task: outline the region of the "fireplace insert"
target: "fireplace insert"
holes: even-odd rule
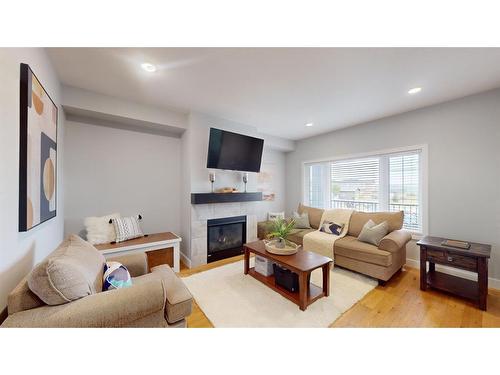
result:
[[[239,216],[233,217],[207,220],[207,263],[226,258],[238,255],[243,254],[243,245],[246,241],[246,216]]]

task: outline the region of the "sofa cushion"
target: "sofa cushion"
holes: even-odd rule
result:
[[[287,236],[287,240],[291,241],[297,244],[302,245],[303,243],[303,237],[308,233],[315,231],[315,229],[293,229],[289,235]]]
[[[190,315],[192,310],[192,296],[183,282],[168,265],[159,265],[151,269],[151,273],[141,276],[133,278],[133,285],[140,284],[156,279],[161,279],[166,291],[166,300],[165,311],[166,319],[169,324],[179,321]]]
[[[293,216],[292,218],[294,221],[294,228],[299,229],[309,229],[311,228],[309,220],[309,216],[307,212],[304,212],[300,214],[297,212],[293,212]]]
[[[30,289],[34,293],[44,302],[49,305],[57,305],[66,303],[102,291],[102,284],[103,270],[105,259],[103,255],[93,246],[76,235],[71,235],[61,243],[58,248],[34,268],[28,277],[28,284]]]
[[[359,241],[358,241],[356,237],[350,236],[345,237],[337,240],[334,246],[334,255],[337,256],[337,255],[361,261],[386,267],[390,266],[392,263],[392,255],[390,252],[378,249],[376,246]]]
[[[305,206],[301,204],[299,204],[297,212],[300,214],[307,212],[309,217],[309,222],[312,228],[317,229],[318,229],[320,224],[321,220],[324,210],[322,209]]]
[[[374,213],[354,211],[351,216],[350,223],[349,221],[348,235],[351,236],[358,237],[364,225],[371,219],[375,224],[379,224],[385,221],[388,223],[389,229],[388,227],[389,232],[400,229],[402,228],[404,215],[403,211],[391,212],[374,212]]]
[[[376,224],[370,219],[363,227],[358,237],[359,241],[367,243],[372,244],[378,247],[380,242],[384,236],[386,236],[388,232],[388,225],[386,221],[384,221],[380,224]]]

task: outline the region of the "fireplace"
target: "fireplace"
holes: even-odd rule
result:
[[[243,245],[246,241],[246,216],[227,217],[229,218],[212,219],[207,221],[207,263],[226,258],[238,255],[243,254]]]

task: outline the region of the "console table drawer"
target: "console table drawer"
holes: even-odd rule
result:
[[[473,271],[476,271],[477,267],[477,259],[474,257],[470,257],[459,255],[445,251],[441,251],[428,249],[427,252],[427,256],[429,261],[447,265],[455,266],[461,268]]]

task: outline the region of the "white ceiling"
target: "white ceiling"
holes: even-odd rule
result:
[[[49,48],[48,52],[63,83],[69,85],[146,104],[187,112],[196,111],[255,126],[263,133],[293,139],[299,139],[476,93],[500,87],[500,48],[250,48]],[[139,65],[146,61],[156,64],[159,71],[146,74]],[[411,96],[406,92],[415,85],[424,88],[420,94]],[[307,122],[314,122],[314,127],[304,127]]]

